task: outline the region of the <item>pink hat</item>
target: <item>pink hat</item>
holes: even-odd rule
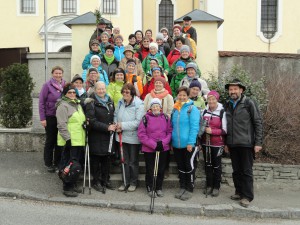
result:
[[[173,27],[173,31],[175,28],[178,28],[181,32],[182,28],[179,24],[175,24]]]
[[[218,92],[214,90],[212,90],[208,93],[207,98],[210,96],[214,96],[217,100],[218,102],[220,97],[220,96]]]

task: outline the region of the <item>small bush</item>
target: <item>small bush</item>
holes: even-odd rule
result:
[[[32,118],[32,100],[31,93],[33,89],[34,85],[30,76],[27,64],[14,64],[1,71],[1,84],[0,88],[1,92],[0,111],[0,123],[8,128],[22,128],[26,127]]]
[[[211,90],[215,90],[219,92],[220,96],[220,101],[223,105],[228,99],[229,95],[227,90],[225,90],[225,85],[230,82],[235,78],[238,78],[246,87],[245,95],[256,101],[259,107],[262,112],[264,111],[267,104],[267,93],[265,87],[265,79],[263,78],[255,82],[251,81],[251,78],[249,73],[238,66],[234,66],[231,70],[224,73],[218,77],[215,75],[211,75],[211,77],[208,81],[208,85],[210,89]]]

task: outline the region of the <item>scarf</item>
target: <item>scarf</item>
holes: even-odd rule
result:
[[[104,56],[105,59],[109,65],[114,61],[115,57],[113,54],[111,57],[108,57],[105,53]]]
[[[83,94],[85,93],[85,92],[84,88],[78,89],[76,88],[75,90],[77,93],[79,97]]]
[[[151,90],[150,94],[152,98],[157,98],[162,99],[166,97],[169,93],[164,87],[161,91],[156,91],[155,89]]]
[[[180,112],[181,109],[184,104],[189,102],[189,100],[188,100],[185,102],[181,102],[177,100],[175,104],[174,105],[174,109],[176,109]]]
[[[109,99],[108,95],[106,93],[104,97],[105,98],[102,98],[95,93],[95,97],[99,103],[107,108],[108,111],[109,109],[109,108],[107,104]]]
[[[167,34],[164,38],[163,36],[163,42],[167,42],[169,37]]]
[[[60,83],[53,78],[51,78],[50,81],[51,85],[60,92],[64,91],[63,90],[63,87],[65,82],[62,80],[61,83]]]
[[[185,34],[191,27],[192,26],[187,26],[183,28]]]

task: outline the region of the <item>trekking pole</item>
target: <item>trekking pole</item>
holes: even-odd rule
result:
[[[126,181],[125,167],[124,163],[125,163],[123,151],[122,138],[122,133],[120,133],[122,132],[118,133],[119,137],[120,147],[120,153],[121,161],[122,169],[123,181],[125,189],[126,190],[124,190],[126,194],[127,192],[127,190],[129,186]]]
[[[86,133],[86,145],[85,154],[84,171],[84,175],[83,184],[82,193],[84,194],[86,183],[86,174],[87,164],[88,166],[88,171],[89,187],[89,194],[91,194],[91,188],[90,171],[90,157],[89,152],[88,137],[88,133],[87,128],[89,124],[88,123],[88,119],[85,125]]]
[[[212,183],[208,184],[208,182],[210,182],[212,178],[212,172],[211,155],[210,138],[210,134],[206,134],[206,177],[208,178],[206,186],[206,199],[208,194],[207,188],[210,184],[212,188]]]
[[[158,151],[156,151],[155,163],[154,168],[154,172],[152,186],[152,190],[150,206],[150,214],[153,214],[154,207],[155,193],[156,189],[156,185],[158,169],[159,160],[160,152]]]

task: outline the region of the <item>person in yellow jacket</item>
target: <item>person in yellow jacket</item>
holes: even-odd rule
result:
[[[123,86],[126,82],[126,75],[125,71],[121,68],[116,68],[113,73],[112,78],[111,76],[111,81],[108,86],[107,89],[107,93],[110,97],[114,103],[114,106],[117,107],[119,100],[123,97],[121,91],[121,90]]]
[[[127,83],[130,83],[134,85],[136,92],[136,96],[139,97],[143,94],[143,86],[142,79],[141,77],[136,75],[136,64],[134,60],[133,59],[129,59],[127,62],[126,67],[126,79]]]
[[[77,197],[79,192],[82,192],[77,187],[76,182],[82,169],[79,163],[83,154],[85,143],[85,136],[86,134],[83,125],[86,120],[86,118],[82,108],[79,101],[76,97],[75,85],[68,83],[64,86],[61,99],[57,102],[56,107],[57,107],[56,114],[57,120],[58,136],[57,141],[58,146],[65,146],[62,156],[61,162],[59,168],[60,172],[59,173],[60,178],[63,180],[63,194],[68,197]],[[72,173],[68,173],[67,169],[73,172]]]

